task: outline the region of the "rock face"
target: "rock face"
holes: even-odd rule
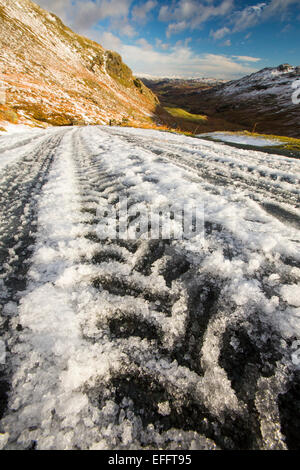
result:
[[[157,98],[140,80],[136,79],[117,53],[105,49],[93,41],[76,34],[63,24],[57,16],[44,10],[29,0],[0,0],[0,82],[6,93],[5,106],[0,107],[0,121],[42,123],[59,125],[108,123],[111,119],[118,122],[129,119],[139,123],[149,119],[157,104]]]
[[[195,113],[201,113],[239,123],[247,128],[253,128],[260,133],[274,134],[300,138],[300,105],[293,102],[293,95],[296,91],[293,85],[295,81],[300,79],[300,68],[291,66],[287,63],[275,68],[267,68],[238,80],[229,82],[200,93],[191,110]]]

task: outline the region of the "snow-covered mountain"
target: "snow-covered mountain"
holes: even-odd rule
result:
[[[247,127],[255,127],[257,132],[263,132],[289,136],[294,137],[300,137],[300,105],[293,102],[293,94],[295,94],[294,82],[300,78],[300,67],[295,67],[285,64],[275,68],[267,68],[238,80],[232,81],[209,90],[202,91],[194,102],[192,112],[203,113],[226,119],[232,122],[237,122]]]
[[[156,76],[148,74],[137,74],[138,77],[144,80],[146,80],[156,82],[165,82],[174,83],[172,82],[179,83],[187,83],[210,84],[217,85],[228,82],[228,80],[222,79],[218,79],[211,77],[196,77],[190,76],[192,77],[170,76],[165,77],[163,76]]]
[[[24,121],[55,124],[84,124],[106,123],[110,120],[120,121],[129,119],[139,123],[149,119],[149,117],[155,110],[157,99],[144,85],[140,80],[133,77],[131,70],[123,63],[121,57],[114,52],[105,49],[93,41],[76,34],[63,24],[57,16],[44,10],[29,0],[0,0],[0,82],[2,86],[0,116],[0,121],[7,120],[11,122]],[[5,88],[5,100],[2,94]]]

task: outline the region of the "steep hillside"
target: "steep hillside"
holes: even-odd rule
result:
[[[147,121],[154,111],[158,101],[154,94],[144,86],[140,80],[133,77],[131,70],[123,63],[121,57],[116,53],[105,49],[96,43],[73,32],[63,24],[57,16],[44,10],[29,0],[0,0],[0,81],[5,89],[6,98],[0,101],[0,121],[19,122],[29,122],[41,125],[45,123],[59,125],[108,123],[110,119],[117,122],[130,120],[138,122]]]
[[[260,133],[265,133],[289,136],[292,137],[300,138],[300,105],[294,104],[292,100],[292,96],[295,91],[292,87],[294,81],[300,78],[300,67],[293,67],[286,64],[275,68],[267,68],[239,80],[233,81],[199,93],[197,98],[189,110],[194,113],[204,114],[215,117],[238,123],[246,128],[254,129]]]

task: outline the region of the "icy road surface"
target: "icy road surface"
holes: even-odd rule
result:
[[[100,127],[54,128],[45,131],[29,131],[0,137],[0,333],[0,447],[6,449],[285,449],[300,447],[300,310],[299,191],[300,161],[259,152],[241,150],[211,142],[154,131]],[[126,195],[131,209],[143,210],[144,205],[163,211],[171,204],[204,205],[205,233],[185,240],[123,240],[113,236],[104,240],[99,237],[99,206],[110,217]],[[138,217],[130,218],[130,229],[136,230]]]

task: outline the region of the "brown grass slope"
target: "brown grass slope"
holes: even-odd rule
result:
[[[77,34],[64,25],[57,16],[41,8],[29,0],[0,0],[0,80],[6,89],[6,100],[0,104],[0,120],[11,111],[19,122],[29,122],[35,125],[50,125],[97,124],[108,123],[111,119],[115,122],[125,122],[129,119],[137,123],[149,122],[158,104],[158,99],[140,80],[136,79],[117,53],[105,49],[95,42]]]

